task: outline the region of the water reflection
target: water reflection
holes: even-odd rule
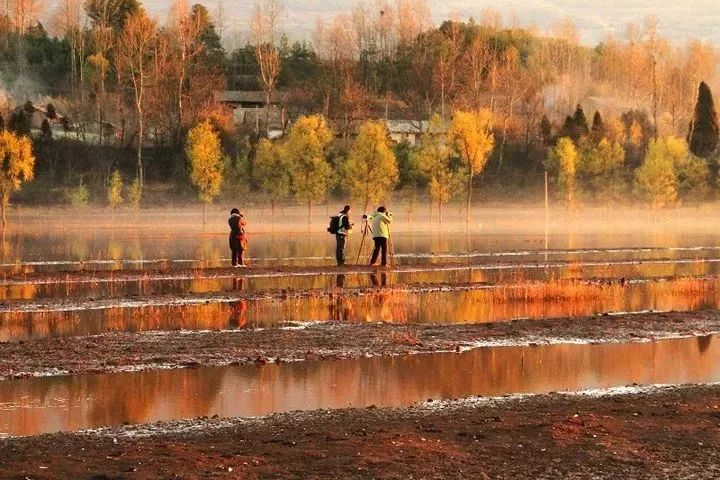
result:
[[[224,232],[205,235],[186,227],[187,223],[183,221],[157,229],[152,223],[113,230],[97,228],[51,228],[14,225],[2,243],[2,270],[8,272],[111,269],[116,270],[225,266],[229,264]],[[542,262],[548,256],[553,260],[605,259],[628,258],[643,259],[660,256],[666,258],[691,258],[717,252],[720,242],[716,232],[708,233],[705,228],[690,228],[660,233],[649,230],[634,234],[617,234],[610,231],[590,234],[560,233],[551,234],[546,249],[544,232],[528,230],[518,223],[513,233],[511,224],[500,227],[494,225],[482,233],[467,234],[449,231],[440,233],[413,230],[401,233],[394,237],[395,250],[402,263],[446,263],[453,260],[481,264],[489,259],[510,257]],[[333,243],[321,228],[315,234],[253,234],[249,260],[256,265],[333,265]],[[702,246],[714,250],[673,250],[672,247],[693,247]],[[359,247],[359,238],[350,239],[349,251],[354,252]]]
[[[266,415],[270,413],[324,408],[405,406],[428,399],[460,398],[470,396],[497,396],[505,394],[605,388],[635,383],[644,384],[701,383],[720,381],[720,343],[709,341],[702,346],[695,338],[636,344],[573,345],[484,348],[461,354],[438,354],[397,357],[233,367],[47,378],[0,382],[0,434],[25,435],[103,426],[217,415],[226,417]]]
[[[638,263],[634,261],[623,263],[592,265],[585,263],[552,263],[547,266],[535,263],[521,264],[449,265],[440,270],[425,268],[421,266],[405,267],[405,271],[396,271],[375,275],[348,272],[339,274],[335,271],[330,270],[312,275],[297,275],[292,272],[282,273],[274,271],[236,273],[214,273],[210,271],[197,271],[194,278],[187,278],[188,273],[182,273],[173,278],[173,273],[101,274],[89,274],[81,277],[59,274],[43,279],[16,277],[0,281],[0,300],[24,300],[63,297],[61,298],[115,298],[158,295],[177,295],[230,292],[241,290],[306,289],[356,288],[360,287],[444,283],[515,282],[533,280],[549,281],[578,278],[629,278],[683,277],[705,275],[720,275],[720,259],[707,260],[686,260]]]
[[[477,285],[476,289],[462,290],[446,284],[434,291],[406,289],[380,288],[360,294],[352,290],[339,288],[314,296],[295,298],[283,295],[246,301],[244,309],[244,327],[274,327],[288,322],[335,321],[417,323],[479,323],[521,318],[549,318],[585,316],[608,312],[665,311],[689,311],[720,308],[720,278],[681,278],[667,281],[610,284],[579,282],[564,282],[501,284],[493,286]],[[89,335],[115,331],[184,330],[226,329],[230,316],[234,316],[237,303],[229,296],[222,301],[187,304],[160,304],[136,307],[118,306],[83,310],[22,312],[10,311],[0,314],[0,341],[18,341],[32,338]],[[237,290],[243,289],[243,281],[237,281]],[[382,274],[372,274],[379,277],[377,283],[382,283]]]

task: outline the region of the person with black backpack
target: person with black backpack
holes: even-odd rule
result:
[[[345,256],[346,238],[351,232],[354,224],[349,221],[349,214],[351,207],[346,204],[342,211],[338,215],[331,217],[329,226],[327,230],[336,237],[336,260],[338,266],[343,266],[345,263]]]

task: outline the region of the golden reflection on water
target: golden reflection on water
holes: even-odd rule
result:
[[[535,264],[498,268],[491,264],[474,266],[468,265],[458,269],[390,272],[383,275],[353,274],[339,275],[330,273],[315,275],[302,275],[213,278],[210,270],[190,279],[163,279],[161,274],[139,273],[131,278],[118,279],[90,273],[81,281],[74,277],[68,278],[59,272],[55,281],[0,284],[0,300],[20,300],[81,297],[100,298],[113,298],[154,295],[177,295],[232,292],[237,291],[237,279],[243,279],[245,290],[299,290],[401,285],[407,284],[520,282],[535,280],[548,281],[583,278],[638,278],[681,277],[720,274],[720,263],[700,260],[689,263],[658,263],[597,265],[591,266],[575,263],[549,268]]]
[[[720,343],[713,336],[638,344],[564,345],[484,348],[460,354],[441,354],[268,365],[143,372],[128,374],[93,375],[20,380],[0,383],[0,433],[19,435],[102,426],[217,415],[224,416],[254,416],[286,411],[330,408],[378,406],[383,407],[408,405],[428,399],[459,398],[476,395],[495,396],[511,393],[543,393],[551,391],[603,388],[633,384],[702,383],[720,381]]]
[[[601,313],[651,310],[660,311],[688,311],[720,308],[720,278],[680,278],[664,281],[638,283],[610,284],[560,281],[500,284],[488,289],[464,291],[439,291],[422,293],[383,288],[361,295],[348,295],[340,287],[328,294],[300,298],[274,298],[239,302],[213,302],[200,304],[134,307],[115,307],[64,312],[8,312],[0,315],[0,341],[11,341],[50,336],[88,335],[111,331],[190,330],[214,330],[247,327],[270,327],[289,322],[327,321],[415,323],[479,323],[521,318],[544,318],[585,316]],[[369,281],[381,286],[389,275],[378,273]],[[235,279],[234,287],[237,292],[246,288],[247,279]]]

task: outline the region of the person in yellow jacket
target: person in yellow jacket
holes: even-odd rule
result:
[[[380,206],[376,212],[366,217],[371,232],[373,236],[374,243],[374,247],[370,263],[373,267],[378,259],[380,252],[382,252],[381,261],[382,266],[387,266],[387,258],[388,240],[390,236],[390,225],[393,219],[392,214],[386,210],[385,206]]]

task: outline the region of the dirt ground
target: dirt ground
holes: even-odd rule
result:
[[[548,341],[577,340],[592,342],[611,342],[647,340],[676,336],[703,335],[720,331],[720,312],[716,311],[630,314],[625,315],[514,321],[480,324],[445,325],[440,324],[412,325],[377,323],[360,324],[340,323],[324,323],[277,329],[132,333],[110,333],[94,336],[47,338],[16,343],[0,343],[0,379],[17,378],[49,374],[81,374],[143,369],[218,366],[261,362],[350,358],[438,351],[457,351],[465,347],[486,343],[527,344],[541,344]]]
[[[88,434],[56,434],[0,441],[0,478],[5,479],[271,479],[443,479],[562,478],[707,479],[720,477],[720,386],[696,386],[658,389],[639,393],[602,396],[556,394],[485,401],[436,402],[403,409],[358,409],[281,414],[254,420],[200,419],[169,424],[110,429]]]

